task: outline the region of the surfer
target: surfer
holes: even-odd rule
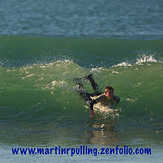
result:
[[[76,81],[78,85],[77,86],[77,90],[84,99],[86,100],[90,107],[90,117],[94,117],[95,115],[93,108],[94,104],[99,103],[104,106],[108,106],[114,104],[114,103],[118,103],[120,100],[120,98],[118,96],[114,95],[114,89],[110,86],[106,86],[104,90],[104,93],[99,92],[97,83],[94,81],[93,76],[92,74],[88,74],[90,75],[86,76],[86,80],[87,78],[90,82],[94,91],[94,93],[88,93],[83,87],[82,82],[82,78],[77,78]]]

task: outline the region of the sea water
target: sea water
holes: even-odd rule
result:
[[[97,161],[101,162],[118,161],[127,162],[125,161],[161,162],[162,158],[163,144],[163,101],[162,103],[163,95],[163,66],[162,62],[163,58],[163,9],[162,11],[163,4],[162,0],[137,0],[139,1],[119,0],[112,1],[104,0],[99,1],[91,0],[67,0],[45,0],[35,1],[7,0],[0,2],[0,118],[0,158],[1,162],[21,162],[22,160],[26,162],[73,162],[86,162]],[[80,96],[76,90],[74,78],[85,76],[92,73],[102,92],[106,85],[110,85],[115,89],[114,93],[120,97],[120,103],[114,108],[121,110],[118,116],[96,110],[94,119],[89,117],[89,109],[86,108],[87,104]],[[86,146],[89,148],[103,148],[116,147],[117,145],[120,147],[128,146],[130,148],[151,148],[153,154],[149,155],[109,155],[105,154],[96,156],[92,155],[30,155],[12,154],[12,148],[52,148],[56,146],[68,148]],[[84,88],[89,92],[93,92],[89,82],[85,79],[83,83]]]

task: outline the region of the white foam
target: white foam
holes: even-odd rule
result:
[[[122,110],[116,109],[111,108],[111,106],[103,106],[99,104],[95,104],[94,107],[94,109],[102,113],[104,113],[110,115],[115,115],[119,116],[119,112]]]
[[[135,65],[133,64],[140,65],[144,63],[159,63],[163,62],[160,60],[160,61],[155,59],[153,55],[147,55],[149,56],[145,55],[142,55],[141,57],[137,59],[135,63],[129,63],[129,61],[124,62],[126,61],[116,64],[118,65],[111,66],[114,67],[127,67]]]
[[[124,67],[133,66],[131,64],[126,62],[121,62],[123,63],[119,63],[116,65],[111,67]]]
[[[98,72],[98,73],[102,71],[104,68],[102,67],[95,67],[97,68],[92,68],[90,72],[90,73],[94,73]]]
[[[52,86],[57,85],[63,85],[67,84],[66,81],[57,81],[55,80],[51,82],[51,84]]]
[[[153,55],[148,56],[144,55],[140,58],[138,60],[137,58],[136,64],[141,65],[139,64],[146,63],[157,63],[158,62],[154,57]]]
[[[129,98],[127,98],[126,101],[129,101],[133,103],[139,99],[137,98],[133,99]]]
[[[69,63],[75,63],[71,60],[57,60],[57,61],[43,64],[41,62],[39,66],[41,68],[45,68],[50,67],[54,65],[58,67],[59,67],[63,64],[67,63],[71,64]],[[37,64],[36,63],[36,65],[37,65]]]
[[[30,74],[26,76],[21,78],[21,80],[25,80],[23,79],[28,78],[34,76],[34,74]]]

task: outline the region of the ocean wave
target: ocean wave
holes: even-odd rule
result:
[[[92,73],[102,92],[106,85],[111,85],[115,89],[115,93],[121,98],[120,106],[123,110],[119,114],[125,117],[129,116],[134,119],[145,118],[151,110],[154,114],[153,119],[159,119],[162,112],[162,92],[160,91],[162,88],[162,72],[163,68],[162,59],[162,40],[148,41],[139,41],[103,39],[70,39],[40,38],[16,37],[3,37],[5,41],[0,36],[0,44],[3,45],[0,52],[0,59],[1,63],[0,72],[0,108],[1,118],[6,120],[14,117],[14,115],[21,119],[37,119],[41,121],[42,116],[50,119],[56,117],[55,114],[72,116],[80,115],[88,116],[90,110],[85,110],[82,106],[86,104],[85,102],[74,88],[76,84],[73,79],[77,77],[82,77]],[[93,91],[90,85],[89,81],[85,80],[83,84],[85,89],[90,93]],[[145,48],[150,48],[151,53],[149,51],[145,53]],[[144,52],[140,52],[142,48]],[[41,44],[41,49],[38,48]]]
[[[0,36],[0,48],[1,46],[0,55],[0,67],[24,67],[29,65],[40,64],[45,65],[43,64],[48,64],[62,61],[64,62],[68,62],[72,61],[82,67],[90,68],[100,67],[123,66],[129,66],[135,63],[139,64],[145,62],[151,62],[158,61],[162,62],[162,57],[163,47],[162,49],[163,40],[150,40],[146,41],[140,40],[131,40],[109,39],[92,39],[58,38],[49,38],[17,36]]]

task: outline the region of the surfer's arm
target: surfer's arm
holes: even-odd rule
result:
[[[93,110],[93,105],[97,103],[96,100],[93,100],[90,104],[90,110]]]
[[[95,115],[93,108],[93,105],[97,103],[96,100],[93,100],[90,104],[90,117],[96,116]]]
[[[104,100],[105,100],[105,96],[103,95],[98,96],[96,99],[95,98],[92,102],[91,100],[90,106],[90,110],[93,110],[93,105]]]
[[[93,108],[94,104],[95,104],[104,100],[105,98],[105,96],[103,95],[98,96],[96,99],[95,98],[92,102],[91,100],[90,107],[90,117],[96,116],[95,115]]]

